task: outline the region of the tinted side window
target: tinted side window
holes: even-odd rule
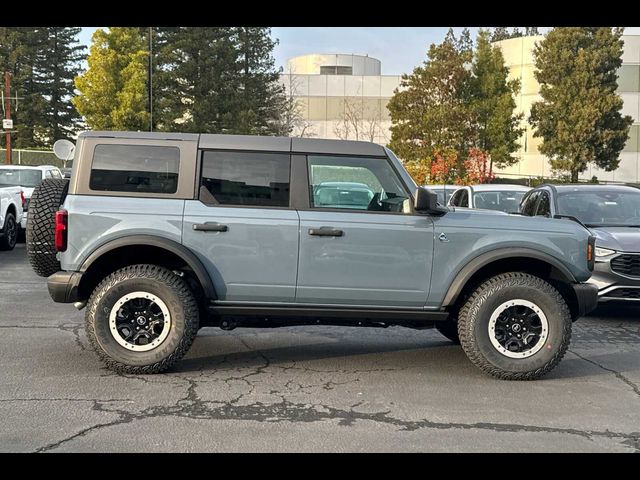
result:
[[[533,216],[535,212],[536,203],[538,198],[541,192],[537,191],[530,194],[524,201],[521,206],[521,214],[529,216]]]
[[[462,194],[462,190],[458,190],[451,196],[450,200],[450,204],[453,206],[461,206],[459,205],[459,201],[460,199]]]
[[[175,147],[103,144],[95,147],[90,178],[90,189],[94,190],[105,191],[159,193],[171,194],[177,191],[179,165],[180,159],[179,149]]]
[[[537,216],[550,216],[550,196],[548,192],[540,192],[540,201],[539,201],[536,213]]]
[[[289,207],[290,175],[290,155],[277,153],[228,152],[216,151],[204,151],[203,156],[200,200],[206,203],[233,205],[282,207]]]
[[[410,198],[397,174],[385,158],[308,156],[308,166],[310,185],[310,204],[312,208],[343,209],[389,212],[405,212],[405,202]]]

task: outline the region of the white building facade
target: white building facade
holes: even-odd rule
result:
[[[385,145],[389,142],[391,122],[387,108],[387,103],[402,80],[400,75],[381,75],[381,61],[366,55],[340,54],[311,54],[293,58],[289,60],[280,79],[288,93],[298,101],[302,122],[291,134],[332,139],[366,140]]]
[[[527,130],[520,140],[520,148],[517,155],[521,160],[515,165],[496,172],[500,177],[524,177],[553,176],[547,157],[539,153],[538,149],[543,138],[533,136],[533,129],[527,122],[533,103],[542,99],[539,93],[540,87],[534,76],[534,67],[533,51],[535,44],[545,37],[539,36],[529,36],[495,42],[501,49],[510,73],[510,78],[520,79],[521,89],[516,98],[516,112],[525,114],[521,126]],[[621,153],[619,169],[609,172],[590,166],[579,178],[587,180],[595,176],[601,181],[628,182],[640,182],[640,36],[623,36],[624,48],[622,59],[623,63],[618,72],[618,91],[624,103],[621,114],[632,116],[633,122],[625,148]]]

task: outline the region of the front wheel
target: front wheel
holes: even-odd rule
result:
[[[499,274],[478,286],[460,310],[458,325],[458,331],[462,347],[471,361],[482,370],[500,379],[513,380],[531,380],[539,378],[553,369],[565,354],[570,342],[572,322],[568,307],[564,299],[554,287],[542,279],[533,275],[517,272]]]
[[[86,328],[88,339],[100,358],[108,368],[120,372],[134,374],[150,374],[165,371],[186,354],[196,336],[199,325],[199,307],[191,290],[183,279],[170,270],[154,265],[134,265],[116,271],[104,279],[96,288],[89,299],[86,314]]]

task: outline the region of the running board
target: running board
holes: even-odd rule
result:
[[[392,320],[405,320],[430,322],[447,320],[450,314],[448,312],[436,311],[390,309],[366,309],[344,308],[310,307],[255,306],[237,305],[223,305],[211,304],[208,308],[211,313],[219,315],[242,316],[273,317],[335,318],[351,319]]]

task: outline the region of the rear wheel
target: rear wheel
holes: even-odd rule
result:
[[[460,310],[458,325],[458,331],[462,346],[469,359],[482,370],[498,378],[510,380],[531,380],[539,378],[553,369],[565,354],[570,342],[572,322],[569,309],[564,299],[556,289],[541,278],[525,273],[514,272],[498,275],[486,281],[475,290]]]
[[[47,277],[61,270],[55,247],[55,212],[60,208],[67,194],[69,182],[65,179],[44,179],[34,190],[29,205],[26,230],[27,255],[33,269],[39,276]]]
[[[168,369],[188,351],[197,333],[199,326],[199,309],[195,297],[185,281],[169,269],[153,265],[134,265],[116,271],[104,279],[93,292],[88,302],[85,320],[87,335],[95,351],[108,368],[120,372],[135,374],[159,373]]]
[[[15,217],[12,212],[11,214],[10,212],[6,215],[3,227],[3,235],[0,239],[0,250],[11,250],[14,248],[17,241],[18,232],[18,228]]]

